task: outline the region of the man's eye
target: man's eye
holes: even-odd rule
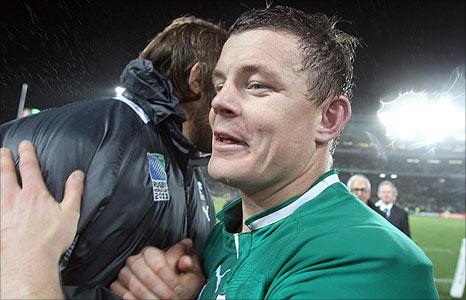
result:
[[[250,83],[247,88],[250,89],[255,90],[259,90],[268,89],[268,87],[262,84],[258,83]]]
[[[223,83],[219,84],[217,84],[215,85],[215,89],[216,93],[219,93],[223,87]]]

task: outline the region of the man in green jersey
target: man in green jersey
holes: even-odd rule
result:
[[[209,172],[214,178],[241,190],[241,198],[228,205],[218,215],[220,221],[210,234],[202,261],[202,267],[207,280],[199,295],[200,299],[435,299],[438,295],[433,281],[432,264],[417,245],[351,194],[339,180],[337,171],[331,169],[333,152],[340,133],[350,117],[351,109],[349,100],[352,81],[354,50],[358,40],[335,28],[335,20],[322,15],[309,15],[291,8],[277,7],[246,12],[232,26],[213,75],[217,94],[212,103],[210,122],[214,132],[213,154],[209,164]],[[185,242],[166,252],[148,249],[140,255],[129,259],[112,289],[121,296],[132,298],[163,297],[178,290],[181,297],[195,297],[198,289],[187,277],[199,273],[199,261],[184,255],[188,248]],[[182,258],[175,263],[177,254]]]
[[[182,241],[166,251],[148,247],[140,254],[129,259],[111,289],[125,298],[165,298],[175,295],[182,298],[221,299],[434,299],[438,298],[433,280],[431,262],[415,244],[386,220],[355,198],[339,180],[337,171],[332,169],[332,155],[339,135],[351,114],[349,99],[352,82],[352,66],[356,39],[335,28],[335,21],[322,15],[308,15],[292,8],[277,7],[246,12],[233,25],[213,75],[217,96],[213,99],[210,121],[214,134],[212,155],[208,172],[215,178],[241,190],[241,197],[219,213],[220,221],[210,234],[202,260],[202,272],[198,259],[190,253],[190,242]]]

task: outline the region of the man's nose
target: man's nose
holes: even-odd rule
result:
[[[238,90],[234,85],[230,84],[225,84],[212,101],[212,108],[216,114],[226,117],[235,117],[241,115],[241,110],[240,99],[241,95]]]

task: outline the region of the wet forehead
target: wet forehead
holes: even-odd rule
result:
[[[300,72],[302,59],[301,52],[299,49],[299,42],[297,37],[288,33],[274,31],[266,29],[260,29],[256,30],[252,30],[232,35],[227,41],[224,46],[219,60],[213,75],[223,74],[231,72],[250,71],[254,70],[258,71],[262,71],[279,75],[288,76],[294,73],[296,74]]]

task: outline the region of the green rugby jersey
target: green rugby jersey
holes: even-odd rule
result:
[[[242,218],[240,199],[227,206],[218,216],[221,221],[215,226],[208,239],[206,249],[202,260],[207,282],[200,294],[199,299],[439,299],[433,279],[432,264],[417,245],[382,217],[374,212],[351,194],[339,180],[336,170],[332,170],[317,180],[306,193],[299,197],[294,197],[276,207],[267,210],[246,220],[246,224],[252,231],[243,233],[234,233],[241,226]]]

